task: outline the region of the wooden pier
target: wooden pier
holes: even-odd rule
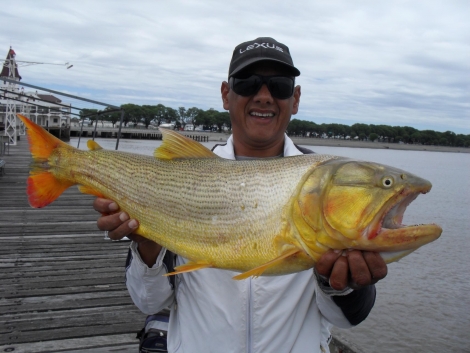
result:
[[[5,162],[5,174],[0,177],[0,352],[138,352],[136,333],[143,327],[145,316],[133,304],[125,287],[124,266],[129,242],[114,242],[104,239],[104,234],[96,228],[97,213],[92,210],[93,197],[81,194],[75,186],[68,190],[55,202],[43,209],[31,209],[26,198],[26,182],[30,159],[26,138],[19,141],[17,146],[11,146],[9,155],[0,156]]]
[[[79,193],[75,186],[68,190],[52,204],[42,209],[33,209],[29,206],[26,195],[26,181],[29,171],[30,156],[27,142],[24,138],[11,148],[8,155],[0,155],[0,159],[5,161],[5,174],[0,177],[0,352],[29,353],[52,353],[57,352],[80,353],[108,353],[112,352],[133,353],[138,352],[138,340],[134,337],[143,326],[146,317],[133,304],[125,287],[124,268],[129,242],[114,242],[104,239],[104,234],[96,228],[97,213],[92,210],[93,197]],[[332,353],[354,353],[355,351],[334,337],[330,347]]]

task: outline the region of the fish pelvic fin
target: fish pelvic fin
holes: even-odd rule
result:
[[[33,122],[23,115],[17,114],[17,117],[26,125],[29,145],[30,150],[33,160],[29,177],[27,181],[27,192],[29,204],[35,208],[40,208],[48,205],[56,199],[68,188],[75,183],[65,180],[60,180],[53,175],[48,169],[47,162],[53,151],[58,148],[73,149],[72,147],[49,133],[41,127]]]
[[[89,186],[79,185],[78,188],[81,193],[93,195],[100,198],[108,198],[102,192],[93,188]]]
[[[18,113],[17,116],[25,125],[27,129],[27,133],[30,151],[34,160],[44,160],[48,158],[55,149],[59,147],[68,148],[72,149],[73,147],[67,144],[49,133],[44,129],[30,120],[26,117]]]
[[[262,275],[268,268],[275,266],[281,263],[285,259],[300,252],[301,250],[297,248],[292,248],[285,251],[278,257],[262,265],[252,269],[239,275],[233,277],[234,280],[242,280],[252,276],[253,277],[258,277]]]
[[[192,272],[198,270],[212,267],[212,264],[202,261],[193,262],[191,261],[183,265],[175,267],[175,271],[170,273],[165,274],[162,276],[168,276],[175,275],[188,272]]]
[[[103,148],[96,142],[92,140],[88,140],[87,143],[87,147],[90,148],[88,149],[93,151],[98,150],[102,150]]]
[[[176,159],[199,158],[221,158],[201,144],[172,130],[161,129],[163,140],[161,146],[156,149],[153,156],[158,159],[169,160]]]

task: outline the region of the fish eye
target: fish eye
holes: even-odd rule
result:
[[[393,186],[393,182],[394,182],[393,178],[389,176],[382,178],[382,185],[386,188],[391,188],[389,187]]]

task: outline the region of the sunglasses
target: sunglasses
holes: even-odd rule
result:
[[[282,99],[287,99],[293,96],[295,81],[293,78],[286,76],[265,76],[256,74],[252,74],[251,76],[244,78],[231,77],[229,81],[231,89],[237,94],[245,97],[254,95],[260,90],[263,84],[266,84],[269,91],[273,98]]]

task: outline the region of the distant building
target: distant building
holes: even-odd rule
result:
[[[20,120],[15,118],[17,113],[24,115],[41,126],[51,128],[62,128],[70,126],[70,121],[71,105],[61,101],[59,98],[49,94],[40,94],[37,92],[25,92],[22,86],[20,89],[17,84],[22,78],[19,73],[17,64],[15,58],[16,54],[12,48],[10,47],[0,75],[0,134],[10,136],[11,143],[16,144],[16,136],[24,134],[20,125]],[[17,83],[6,82],[3,78],[7,78],[11,80],[17,81]]]

